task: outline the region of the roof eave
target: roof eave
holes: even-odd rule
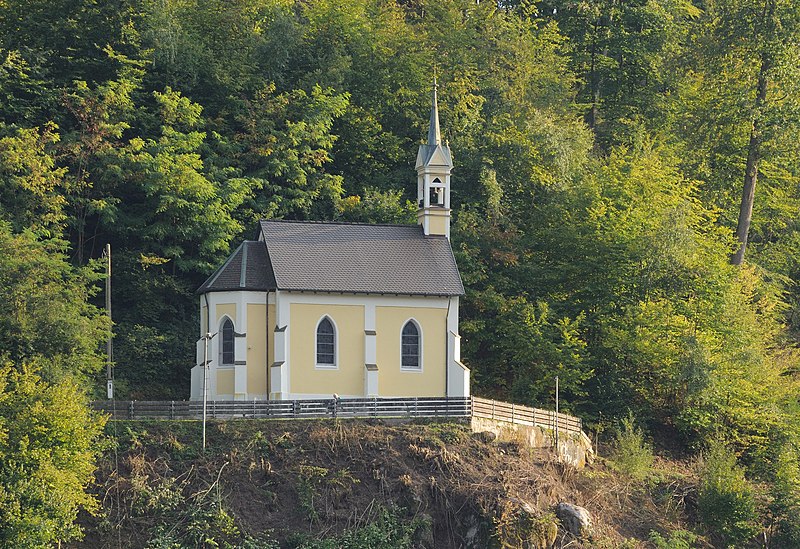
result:
[[[277,288],[253,287],[238,287],[216,288],[202,288],[198,289],[195,293],[197,295],[202,295],[207,293],[230,292],[242,291],[243,292],[266,292],[275,291]]]
[[[278,291],[302,293],[345,295],[359,295],[416,297],[459,297],[465,295],[463,289],[458,293],[426,293],[388,292],[383,292],[360,290],[352,290],[342,291],[302,288],[285,288],[274,288]]]

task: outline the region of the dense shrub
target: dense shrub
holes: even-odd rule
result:
[[[698,506],[701,518],[715,536],[719,537],[727,547],[737,547],[748,542],[759,531],[758,518],[753,489],[745,477],[743,469],[737,464],[736,455],[720,440],[712,442],[701,463]]]

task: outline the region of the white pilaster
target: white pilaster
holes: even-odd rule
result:
[[[365,369],[364,396],[369,397],[378,396],[378,381],[379,371],[377,363],[377,343],[376,320],[376,308],[375,303],[366,303],[364,312],[365,318],[364,322],[365,344]]]
[[[470,395],[470,370],[460,362],[460,336],[458,333],[458,320],[459,298],[456,296],[450,298],[447,317],[447,354],[448,358],[447,365],[447,397],[465,397]]]
[[[289,354],[290,344],[290,307],[289,296],[277,290],[275,296],[276,326],[274,330],[274,361],[270,368],[270,399],[285,399],[289,397],[290,389]]]
[[[373,363],[367,363],[365,366],[365,397],[379,397],[379,373],[378,366]]]

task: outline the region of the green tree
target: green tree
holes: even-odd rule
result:
[[[412,224],[416,222],[417,205],[408,200],[403,200],[402,191],[383,191],[373,188],[366,188],[361,196],[357,195],[345,197],[339,204],[339,210],[336,218],[345,221],[371,223],[383,223]]]
[[[731,257],[734,264],[741,264],[749,242],[756,262],[761,249],[780,250],[783,237],[794,238],[793,219],[797,201],[797,173],[796,148],[800,107],[798,81],[798,51],[796,44],[800,31],[800,11],[795,2],[781,0],[760,2],[747,0],[726,0],[710,4],[690,30],[693,48],[687,51],[681,67],[684,73],[675,86],[673,124],[669,138],[677,144],[684,169],[690,176],[704,181],[704,200],[715,203],[721,210],[721,221],[737,233],[739,245]],[[757,183],[761,190],[755,193]]]
[[[13,233],[7,223],[0,223],[0,286],[3,290],[4,299],[0,303],[0,350],[5,357],[19,364],[41,359],[40,373],[49,383],[72,377],[79,383],[85,383],[102,367],[103,357],[100,351],[100,344],[108,335],[109,328],[105,317],[88,300],[95,291],[95,284],[101,277],[90,267],[75,268],[69,263],[65,255],[66,243],[60,240],[38,240],[31,232]]]
[[[244,215],[250,223],[260,217],[306,217],[314,213],[316,217],[332,218],[335,206],[342,194],[342,177],[328,172],[325,167],[331,160],[331,150],[337,137],[330,132],[334,120],[343,114],[348,104],[348,96],[315,86],[309,94],[300,89],[285,93],[276,93],[274,85],[269,84],[259,90],[252,99],[240,102],[235,116],[237,127],[235,139],[239,146],[236,169],[241,178],[253,191],[246,203]]]
[[[60,139],[53,124],[42,128],[18,129],[0,139],[0,216],[11,223],[16,232],[28,229],[46,236],[61,236],[66,219],[65,208],[66,201],[64,184],[65,168],[56,167],[51,147]]]
[[[570,40],[570,64],[578,77],[579,87],[578,104],[585,113],[585,121],[596,133],[599,144],[605,148],[615,144],[635,142],[644,127],[651,131],[660,127],[672,108],[669,93],[681,71],[675,71],[677,58],[681,55],[689,28],[688,24],[702,13],[694,3],[684,0],[631,1],[591,0],[590,1],[538,2],[536,10],[532,10],[523,2],[523,13],[555,20],[561,30]]]
[[[4,362],[0,368],[0,543],[7,547],[31,548],[48,547],[56,543],[79,538],[82,532],[76,522],[78,511],[92,512],[96,507],[96,500],[85,491],[93,477],[95,460],[104,421],[89,410],[85,395],[72,379],[66,378],[51,384],[43,380],[36,374],[37,364],[45,365],[46,360],[41,359],[29,364]]]

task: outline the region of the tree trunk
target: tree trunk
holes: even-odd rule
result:
[[[588,120],[589,127],[594,131],[597,123],[597,113],[599,98],[599,84],[596,69],[596,51],[597,45],[598,21],[596,20],[593,26],[593,32],[591,48],[590,75],[590,83],[592,100]]]
[[[741,265],[744,259],[752,215],[755,188],[757,183],[759,163],[761,155],[762,136],[761,131],[761,112],[766,99],[768,81],[767,74],[770,67],[770,61],[767,54],[763,53],[758,77],[757,90],[748,148],[748,152],[741,203],[740,207],[736,235],[740,246],[731,258],[731,264],[736,265]]]

